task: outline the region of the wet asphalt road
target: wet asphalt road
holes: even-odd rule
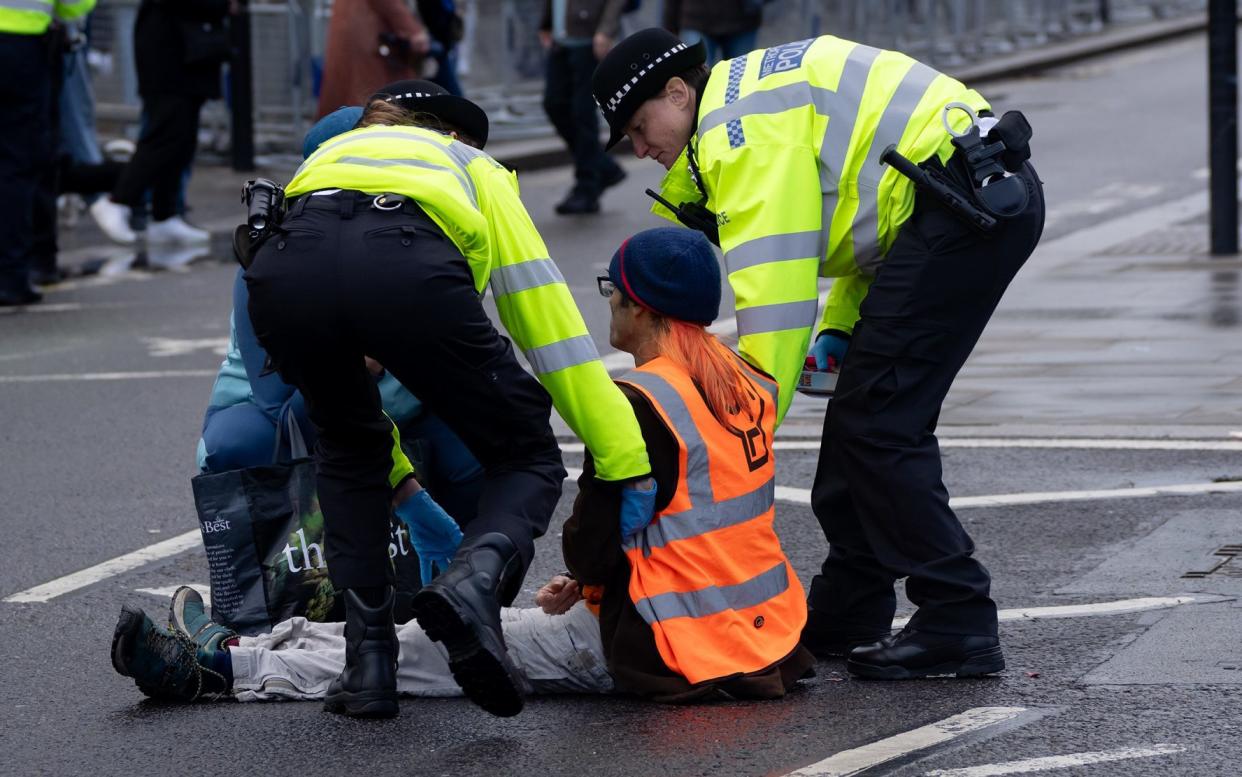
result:
[[[816,677],[783,702],[664,708],[622,698],[535,698],[517,719],[496,720],[461,700],[405,702],[398,720],[362,724],[323,714],[317,704],[167,706],[144,701],[129,681],[112,673],[106,651],[119,604],[127,599],[160,613],[167,603],[136,589],[207,582],[205,560],[198,549],[110,577],[42,604],[0,603],[0,685],[5,701],[0,737],[0,774],[188,774],[219,773],[501,775],[778,775],[977,707],[1025,707],[1017,719],[877,767],[875,773],[912,774],[1060,755],[1168,745],[1181,751],[1090,766],[1090,774],[1233,774],[1242,753],[1242,608],[1242,577],[1227,571],[1198,581],[1180,577],[1209,563],[1219,546],[1242,542],[1242,492],[1138,498],[1097,498],[959,510],[994,578],[994,595],[1001,609],[1080,604],[1179,594],[1214,594],[1224,599],[1132,614],[1005,622],[1001,628],[1009,669],[996,679],[885,684],[850,680],[839,663],[823,662]],[[75,281],[52,293],[44,309],[0,316],[0,599],[195,528],[190,486],[195,442],[227,325],[232,265],[209,257],[184,269]],[[1035,125],[1051,209],[1047,241],[1201,190],[1205,151],[1203,43],[1182,41],[985,88],[999,108],[1023,106]],[[1076,436],[1110,437],[1117,449],[944,447],[945,481],[954,497],[1131,488],[1242,479],[1240,427],[1204,425],[1182,435],[1213,442],[1202,449],[1142,450],[1125,440],[1150,436],[1149,425],[1099,428],[1086,410],[1076,418]],[[556,219],[550,209],[570,180],[565,170],[523,176],[523,194],[606,353],[606,311],[592,280],[623,237],[658,222],[644,214],[641,190],[658,180],[658,169],[630,163],[631,179],[607,198],[604,215],[577,222]],[[808,583],[827,548],[807,505],[782,502],[777,527],[799,576]],[[558,534],[575,488],[569,483],[561,505],[518,602],[560,568]],[[809,489],[814,470],[814,450],[780,451],[779,484]],[[966,406],[943,417],[942,437],[961,440],[976,433],[980,418]],[[802,402],[798,430],[814,429],[819,406]],[[1003,438],[1013,417],[983,416]]]

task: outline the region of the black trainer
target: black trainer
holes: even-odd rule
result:
[[[340,676],[331,682],[325,697],[324,708],[329,712],[363,718],[392,718],[399,714],[396,674],[399,649],[392,614],[394,594],[390,587],[383,602],[378,607],[369,607],[355,591],[348,589],[343,592],[346,612],[345,632],[346,644],[346,665]]]
[[[470,700],[492,714],[503,717],[517,715],[523,708],[527,682],[507,656],[501,628],[498,595],[520,573],[521,563],[516,547],[508,537],[499,533],[489,533],[464,541],[449,568],[415,595],[413,605],[416,618],[430,639],[443,643],[449,654],[449,664],[455,680]]]
[[[998,638],[993,636],[952,635],[922,632],[908,628],[875,644],[856,648],[850,652],[845,668],[852,674],[865,679],[898,680],[943,675],[955,675],[959,677],[974,677],[1000,672],[1006,667]]]
[[[627,178],[627,172],[619,165],[614,162],[612,168],[608,170],[602,175],[600,183],[601,190],[605,190],[621,183]]]

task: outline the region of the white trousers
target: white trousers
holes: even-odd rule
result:
[[[234,679],[234,696],[241,701],[322,699],[330,683],[343,671],[345,659],[344,623],[312,623],[300,617],[277,624],[270,634],[241,638],[239,646],[230,649]],[[528,681],[534,694],[575,693],[608,693],[614,685],[606,670],[598,619],[580,603],[562,616],[547,615],[538,609],[503,608],[501,612],[502,628],[510,659]],[[462,692],[453,679],[443,646],[430,640],[415,620],[398,627],[399,656],[397,678],[397,692],[410,696],[439,697],[462,696]]]

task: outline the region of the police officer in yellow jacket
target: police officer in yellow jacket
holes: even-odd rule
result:
[[[371,99],[357,128],[327,141],[311,154],[288,185],[286,214],[278,232],[262,244],[246,275],[255,332],[282,376],[301,390],[317,430],[318,492],[325,518],[327,561],[335,587],[346,590],[347,666],[327,697],[327,709],[363,717],[397,714],[391,576],[387,547],[391,428],[362,357],[375,358],[460,437],[486,470],[477,517],[462,527],[465,537],[450,567],[414,597],[414,613],[430,637],[445,644],[456,679],[471,699],[496,715],[515,715],[522,707],[523,682],[504,652],[498,606],[511,602],[559,498],[565,472],[548,418],[552,403],[593,453],[601,480],[618,483],[647,477],[651,467],[632,407],[609,378],[572,296],[519,198],[516,177],[481,150],[488,136],[488,118],[476,105],[427,81],[407,81],[387,86]],[[480,301],[490,284],[503,323],[539,379],[522,370],[508,340],[498,335]],[[623,490],[622,499],[638,493],[654,501],[654,485]]]
[[[765,48],[706,69],[702,51],[661,30],[650,28],[622,41],[601,63],[594,77],[594,94],[612,130],[612,144],[628,134],[639,157],[653,157],[668,170],[661,193],[675,207],[687,202],[707,208],[714,222],[736,300],[741,353],[780,382],[780,417],[787,411],[809,347],[820,366],[833,357],[843,364],[827,417],[812,502],[831,551],[811,586],[804,643],[821,656],[849,655],[848,670],[866,677],[896,679],[946,673],[977,676],[1004,668],[988,572],[972,557],[974,546],[948,504],[934,430],[942,401],[1007,286],[1037,244],[1043,221],[1042,187],[1029,164],[1015,164],[1021,203],[985,234],[879,159],[888,147],[944,179],[962,183],[968,171],[952,135],[966,132],[991,107],[977,92],[905,55],[826,36]],[[895,605],[894,582],[902,576],[919,611],[898,635],[889,634]],[[819,277],[834,278],[814,344]]]
[[[33,238],[36,191],[40,180],[55,162],[54,138],[52,133],[53,63],[63,52],[53,49],[54,37],[47,33],[54,22],[78,19],[90,12],[96,0],[0,0],[0,105],[4,106],[4,130],[0,135],[0,237],[0,307],[36,303],[43,297],[31,284],[30,274],[33,269]]]

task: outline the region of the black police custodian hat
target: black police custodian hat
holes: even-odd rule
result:
[[[387,85],[371,96],[371,100],[383,100],[410,111],[430,114],[459,128],[482,146],[486,144],[489,128],[489,121],[485,112],[478,106],[466,98],[453,95],[441,86],[430,81],[413,79],[397,82]]]
[[[668,80],[706,61],[706,51],[702,41],[690,47],[671,33],[661,28],[648,28],[626,38],[608,53],[595,70],[592,81],[593,94],[610,127],[610,136],[606,148],[611,148],[624,136],[626,125],[642,103],[660,93]]]

